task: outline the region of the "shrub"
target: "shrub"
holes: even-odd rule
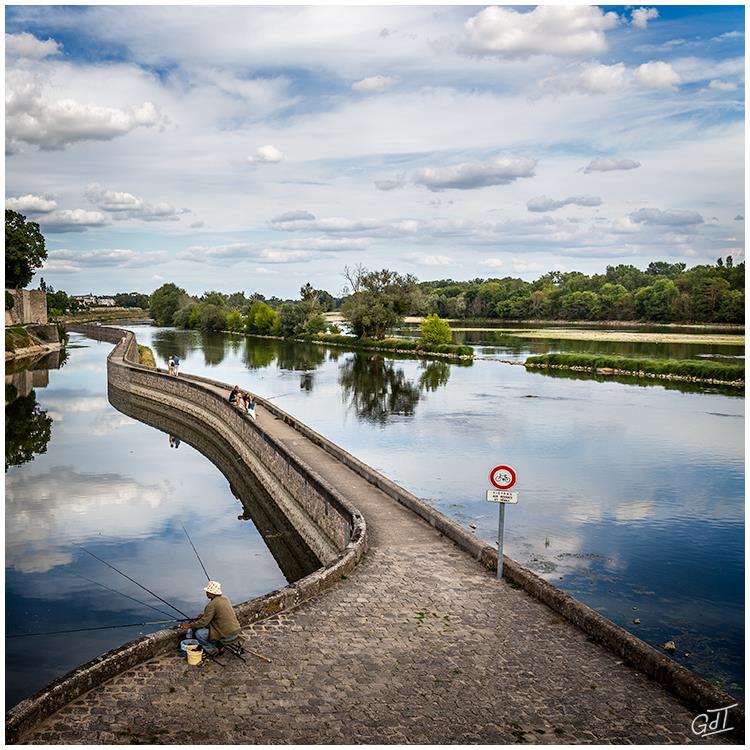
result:
[[[421,339],[424,344],[433,345],[450,344],[452,340],[452,332],[449,324],[434,313],[421,320]]]

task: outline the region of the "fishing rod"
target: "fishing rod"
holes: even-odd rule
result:
[[[190,537],[183,523],[181,521],[181,525],[186,536],[208,580],[211,580],[209,575]]]
[[[5,638],[17,638],[77,633],[80,632],[87,632],[99,630],[143,626],[163,624],[179,622],[183,622],[186,620],[176,619],[170,619],[168,620],[152,621],[126,624],[73,629],[67,630],[52,631],[36,633],[12,634],[6,634]]]
[[[168,617],[170,616],[170,614],[154,606],[135,598],[120,591],[114,589],[87,577],[77,573],[72,574],[76,576],[112,592],[118,594],[146,607],[147,607]]]
[[[126,578],[153,596],[154,596],[168,606],[176,611],[184,617],[182,618],[192,619],[178,608],[138,582],[93,553],[86,549],[81,545],[75,545],[77,546],[88,554],[109,567],[119,574]]]

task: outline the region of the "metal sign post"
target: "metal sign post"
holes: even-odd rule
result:
[[[490,481],[497,489],[487,490],[486,497],[487,501],[498,503],[499,508],[498,539],[497,580],[501,579],[503,570],[504,525],[505,513],[505,504],[518,504],[518,492],[507,491],[515,484],[517,477],[515,470],[511,466],[499,465],[492,469],[490,473]]]

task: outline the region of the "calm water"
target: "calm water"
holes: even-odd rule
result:
[[[175,448],[170,436],[121,414],[108,404],[105,359],[112,347],[71,333],[73,347],[63,368],[6,375],[6,428],[6,460],[13,463],[6,472],[6,634],[41,632],[168,619],[179,615],[81,550],[82,545],[192,616],[203,609],[205,577],[180,525],[184,523],[210,574],[221,582],[230,599],[241,601],[285,585],[286,577],[221,472],[183,439]],[[72,668],[157,626],[150,626],[6,640],[6,706],[12,705]],[[97,585],[102,584],[161,609],[160,613]]]
[[[678,647],[676,659],[740,696],[744,687],[744,399],[735,392],[679,388],[549,376],[520,367],[479,360],[468,366],[439,361],[423,362],[303,344],[143,327],[135,329],[140,342],[151,345],[160,364],[173,352],[182,356],[182,370],[237,384],[278,400],[277,404],[339,444],[482,537],[495,540],[498,508],[484,501],[490,467],[506,462],[518,469],[520,502],[506,512],[506,553],[654,645],[673,639]]]
[[[729,362],[742,362],[744,358],[744,346],[692,343],[617,342],[578,340],[555,338],[553,334],[544,339],[528,338],[521,333],[510,334],[505,330],[453,330],[453,343],[473,346],[478,354],[494,354],[509,360],[525,360],[528,356],[550,352],[607,354],[641,358],[711,359]],[[660,333],[675,330],[662,326],[642,326],[630,328],[617,328],[618,331],[635,331]],[[417,338],[420,334],[418,325],[408,325],[398,330],[398,335],[409,338]],[[711,329],[696,329],[687,328],[676,331],[682,334],[692,333],[711,334]],[[454,324],[459,327],[472,327],[471,322]],[[576,324],[575,329],[579,330],[588,327]],[[727,330],[719,330],[725,335]]]
[[[140,343],[151,345],[161,365],[172,352],[182,356],[182,372],[202,374],[251,389],[287,410],[488,541],[496,535],[497,507],[484,501],[490,467],[507,462],[518,470],[520,502],[506,512],[506,553],[654,645],[673,639],[678,644],[676,659],[741,697],[744,687],[744,400],[736,394],[549,376],[489,360],[459,365],[441,361],[423,362],[318,346],[134,326]],[[104,358],[112,347],[78,338],[89,348],[73,350],[63,370],[49,372],[49,386],[36,389],[36,398],[54,419],[47,453],[7,472],[6,552],[9,632],[60,629],[60,624],[135,622],[160,616],[70,574],[78,573],[142,598],[137,590],[74,547],[80,542],[191,613],[201,608],[202,574],[179,525],[183,520],[210,570],[238,600],[278,587],[285,578],[251,522],[236,520],[242,508],[218,470],[183,442],[177,451],[169,447],[168,436],[118,413],[106,401]],[[58,664],[60,637],[49,639],[48,659],[36,658],[29,639],[7,640],[9,680],[27,678],[15,699],[76,664],[136,635],[137,629],[82,638],[65,665]],[[28,661],[35,658],[34,680],[30,682]]]

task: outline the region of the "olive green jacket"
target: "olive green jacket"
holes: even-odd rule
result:
[[[209,627],[209,640],[217,640],[237,634],[241,628],[230,601],[224,594],[211,599],[204,609],[203,615],[192,623],[193,629]]]

